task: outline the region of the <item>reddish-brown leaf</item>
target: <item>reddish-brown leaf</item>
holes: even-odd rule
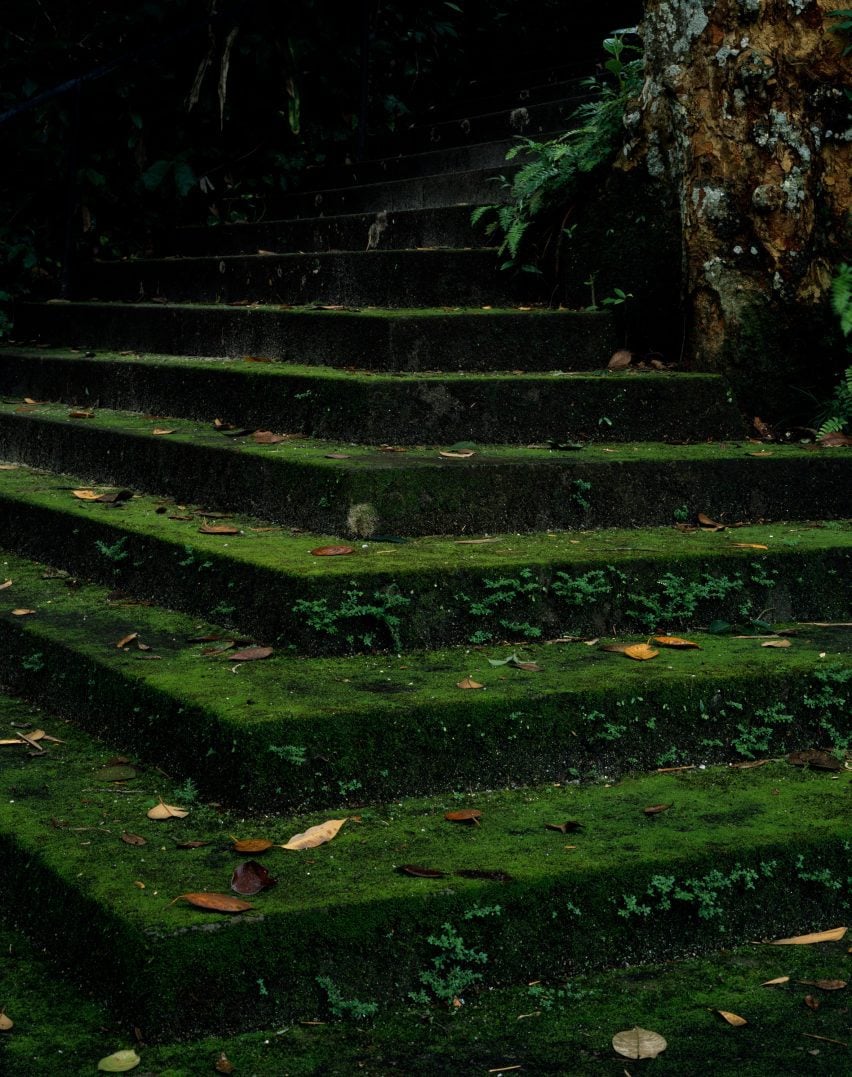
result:
[[[268,658],[273,652],[273,647],[252,647],[236,652],[229,656],[230,660],[241,662],[254,661]]]
[[[645,815],[650,816],[657,815],[670,809],[674,805],[670,804],[658,804],[650,806],[644,808],[643,811]]]
[[[221,1053],[215,1063],[214,1069],[215,1067],[216,1072],[227,1075],[232,1074],[235,1070],[235,1066],[230,1061],[224,1053]]]
[[[584,825],[578,821],[574,820],[568,820],[562,823],[551,823],[545,824],[546,829],[559,832],[563,834],[574,833],[584,829]]]
[[[725,525],[718,522],[703,513],[698,513],[697,518],[698,522],[702,529],[715,531],[719,531],[725,529]]]
[[[817,980],[801,980],[797,981],[799,984],[816,987],[822,990],[829,991],[841,990],[847,987],[847,981],[836,979],[819,979]]]
[[[206,910],[234,914],[249,910],[253,908],[252,904],[227,894],[200,892],[198,893],[186,893],[178,896],[171,904],[180,901],[184,901],[196,907]]]
[[[324,546],[315,548],[310,551],[313,556],[342,556],[351,554],[355,552],[354,547],[339,545],[341,546]]]
[[[139,634],[138,632],[131,632],[120,639],[115,645],[118,650],[125,647],[130,643],[137,639]]]
[[[466,808],[452,811],[445,813],[444,817],[446,821],[471,825],[479,825],[482,815],[480,810],[472,808]]]
[[[282,436],[267,430],[260,430],[254,432],[251,436],[253,441],[258,444],[265,445],[272,445],[281,443],[287,440]]]
[[[175,843],[175,848],[180,849],[194,849],[206,846],[211,844],[211,842],[206,840],[187,840]]]
[[[276,885],[276,880],[271,877],[266,867],[256,861],[250,860],[240,864],[234,869],[231,880],[231,889],[235,892],[247,896],[251,896]]]
[[[805,996],[803,1001],[808,1008],[815,1011],[820,1008],[821,1002],[813,996],[809,994]]]
[[[95,417],[94,411],[73,410],[69,412],[68,417],[72,419],[91,419]]]
[[[842,770],[842,763],[827,751],[816,749],[810,749],[791,752],[786,759],[793,766],[808,766],[818,769],[822,769],[830,771],[837,771]]]
[[[412,864],[400,865],[396,870],[398,873],[419,878],[437,879],[446,877],[446,873],[438,869],[434,869]]]
[[[633,357],[632,353],[624,348],[613,353],[607,365],[607,369],[615,371],[626,369],[631,365]]]
[[[214,525],[204,524],[199,527],[199,532],[205,534],[230,535],[237,535],[240,533],[238,528],[231,525]]]
[[[839,432],[833,432],[825,435],[817,440],[817,444],[823,447],[847,447],[852,446],[852,436]]]
[[[123,832],[121,835],[122,842],[132,846],[143,846],[147,844],[147,840],[141,836],[127,832]]]

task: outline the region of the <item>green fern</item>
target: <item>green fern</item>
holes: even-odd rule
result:
[[[540,272],[530,251],[531,239],[541,228],[530,228],[570,199],[577,189],[582,178],[610,160],[618,150],[624,135],[623,117],[628,101],[640,92],[643,76],[643,63],[640,49],[626,42],[625,37],[636,32],[632,28],[616,31],[602,43],[609,58],[604,66],[608,75],[585,80],[585,85],[594,94],[593,99],[580,106],[574,114],[575,126],[556,139],[544,142],[522,137],[507,152],[506,161],[524,158],[522,166],[510,181],[503,175],[495,179],[510,197],[506,204],[478,207],[471,215],[471,224],[486,222],[485,234],[499,238],[499,255],[504,258],[501,268]],[[559,228],[557,244],[571,234],[569,229]]]
[[[852,333],[852,265],[845,263],[839,266],[837,272],[832,281],[831,288],[831,297],[833,310],[840,320],[841,329],[845,337]]]

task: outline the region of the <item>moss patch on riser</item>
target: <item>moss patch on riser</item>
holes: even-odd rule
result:
[[[354,803],[444,789],[557,779],[588,773],[617,773],[635,767],[747,758],[814,743],[843,747],[850,736],[848,632],[811,628],[787,650],[763,649],[760,640],[697,636],[701,651],[669,652],[646,664],[578,644],[524,649],[521,655],[542,665],[540,673],[489,664],[512,653],[505,647],[330,659],[271,658],[241,665],[228,660],[232,650],[205,657],[213,642],[189,642],[199,636],[231,637],[182,615],[144,606],[108,602],[105,589],[42,578],[43,568],[6,555],[1,569],[15,581],[0,619],[0,676],[7,685],[104,735],[118,747],[149,752],[167,772],[190,774],[206,794],[228,802],[280,808],[322,804],[337,796]],[[116,642],[135,631],[151,652],[117,649]],[[467,676],[486,686],[479,691],[456,687]],[[34,608],[32,616],[14,616],[11,608]]]
[[[155,353],[202,356],[223,355],[241,359],[248,355],[338,367],[354,366],[379,370],[512,370],[522,365],[527,370],[598,370],[621,342],[610,314],[561,311],[471,310],[343,311],[291,310],[274,307],[228,307],[211,305],[75,303],[19,304],[15,312],[15,337],[22,341],[34,340],[55,345],[131,349]]]
[[[335,1018],[327,1005],[305,1012],[302,1022],[239,1035],[216,1034],[199,1041],[192,1025],[180,1029],[182,1043],[136,1045],[146,1071],[165,1077],[194,1077],[211,1071],[223,1052],[237,1070],[259,1077],[314,1077],[318,1072],[386,1077],[391,1072],[438,1075],[483,1072],[519,1064],[533,1072],[565,1072],[622,1077],[624,1066],[611,1051],[612,1034],[635,1024],[664,1033],[669,1047],[654,1061],[654,1072],[662,1077],[694,1077],[697,1059],[712,1058],[716,1077],[764,1077],[769,1073],[793,1072],[822,1077],[845,1077],[848,1073],[848,994],[819,992],[821,1005],[817,1012],[803,1005],[804,981],[848,976],[846,941],[815,946],[784,947],[744,946],[703,957],[576,976],[570,980],[499,989],[465,989],[458,1008],[399,1003],[360,1020],[352,1005]],[[91,1077],[94,1061],[133,1041],[127,1028],[65,980],[58,991],[56,970],[36,944],[7,925],[0,928],[0,947],[9,957],[0,970],[0,993],[16,1023],[14,1034],[0,1038],[0,1069],[29,1077],[55,1077],[58,1066],[66,1077]],[[748,1016],[747,1038],[726,1024],[714,1011],[721,1007]],[[788,983],[770,989],[760,984],[787,975]]]
[[[22,468],[0,472],[0,505],[7,511],[3,540],[7,548],[143,598],[235,624],[241,630],[292,652],[324,654],[511,640],[533,641],[568,635],[684,629],[717,621],[844,620],[850,607],[852,531],[847,525],[775,524],[720,533],[685,533],[670,529],[498,537],[486,544],[470,546],[433,538],[402,543],[358,542],[354,556],[317,558],[309,552],[337,541],[323,535],[288,535],[255,518],[226,519],[241,532],[237,536],[201,534],[199,528],[211,521],[188,510],[141,495],[116,506],[80,501],[70,491],[86,486],[80,477],[48,475]]]
[[[328,458],[341,447],[335,442],[295,441],[269,447],[227,437],[205,425],[177,419],[174,435],[153,437],[154,422],[139,415],[101,411],[92,419],[71,419],[66,409],[48,405],[23,414],[10,405],[0,405],[0,455],[35,466],[90,475],[93,479],[144,488],[182,499],[255,514],[310,530],[335,533],[416,535],[576,527],[645,526],[667,523],[700,492],[707,507],[726,522],[797,517],[844,518],[852,513],[851,457],[838,450],[774,449],[770,458],[754,460],[745,446],[596,445],[576,453],[483,446],[473,459],[441,459],[435,449],[397,453],[345,447],[346,460]]]
[[[848,913],[848,775],[837,781],[778,764],[759,771],[711,771],[645,777],[610,787],[551,787],[408,802],[361,810],[330,845],[303,855],[274,850],[263,859],[279,885],[251,900],[255,908],[237,919],[195,910],[172,899],[189,891],[225,892],[238,858],[228,851],[229,833],[284,841],[317,817],[243,819],[194,803],[186,820],[154,824],[144,809],[165,789],[162,774],[144,770],[118,793],[98,777],[109,750],[40,715],[39,722],[64,740],[36,763],[21,753],[3,762],[0,838],[10,868],[1,883],[6,901],[21,911],[21,921],[45,934],[45,925],[75,922],[74,933],[59,929],[50,939],[51,950],[78,965],[130,1020],[152,1035],[174,1034],[186,1021],[218,1031],[297,1016],[317,1009],[323,994],[315,978],[327,975],[345,996],[388,1001],[406,997],[407,991],[441,992],[449,967],[435,980],[421,979],[443,947],[428,940],[443,935],[469,952],[488,953],[487,983],[563,978],[610,963],[654,959],[715,948],[730,941],[835,925]],[[447,875],[443,880],[410,878],[394,870],[406,862],[448,870],[501,871],[512,878],[501,882]],[[456,827],[443,820],[444,811],[469,804],[484,812],[481,827]],[[567,840],[544,825],[567,817],[579,819],[585,830]],[[450,940],[446,952],[460,972],[480,971]],[[178,850],[171,839],[212,840],[200,850]],[[657,818],[644,816],[643,807],[660,801],[674,804]],[[193,985],[228,980],[227,993],[193,989]],[[137,848],[121,841],[123,831],[146,837],[148,844]]]
[[[263,364],[155,356],[132,357],[109,354],[87,357],[68,352],[8,349],[0,354],[0,387],[5,393],[84,406],[98,405],[205,420],[213,418],[263,429],[284,429],[314,437],[347,439],[368,444],[473,441],[523,444],[542,439],[568,440],[604,434],[611,441],[644,440],[664,429],[667,441],[735,438],[744,434],[740,415],[727,398],[722,380],[712,375],[668,374],[534,376],[480,375],[376,376],[277,363]]]

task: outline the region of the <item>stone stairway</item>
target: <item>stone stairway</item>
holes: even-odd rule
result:
[[[722,381],[711,373],[606,371],[620,335],[607,312],[550,310],[496,269],[494,253],[468,224],[471,206],[496,198],[492,177],[519,116],[492,99],[479,117],[449,116],[406,134],[406,155],[319,173],[267,223],[184,229],[168,256],[88,266],[74,301],[22,304],[11,343],[0,350],[0,500],[4,522],[0,562],[0,741],[0,778],[0,842],[9,949],[25,956],[27,975],[0,980],[0,1002],[17,1026],[0,1040],[0,1067],[11,1074],[90,1073],[99,1055],[136,1044],[146,1073],[210,1073],[223,1049],[241,1074],[337,1073],[624,1072],[609,1044],[615,1031],[648,1022],[671,1040],[659,1072],[688,1075],[715,1053],[718,1073],[844,1072],[842,991],[813,1010],[789,987],[771,1013],[759,982],[782,974],[809,980],[841,976],[846,943],[778,950],[748,944],[849,922],[849,643],[850,467],[843,451],[752,443]],[[182,894],[229,893],[236,837],[279,843],[328,818],[348,819],[332,842],[300,853],[274,847],[254,854],[278,881],[235,916],[176,901]],[[524,129],[547,131],[562,121],[576,85],[567,81],[531,92]],[[81,1018],[54,1021],[36,986],[59,974]],[[674,634],[696,643],[640,662],[612,647]],[[749,1007],[748,1040],[711,1012]],[[159,822],[146,815],[162,799],[188,813]],[[812,766],[791,766],[784,754],[813,749]],[[702,979],[701,1010],[681,1004]],[[343,1013],[356,1021],[342,1031],[322,1023]],[[664,984],[651,1005],[642,984]]]

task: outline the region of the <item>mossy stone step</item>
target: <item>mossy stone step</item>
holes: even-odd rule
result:
[[[313,303],[345,305],[369,305],[387,308],[435,307],[448,299],[461,306],[488,304],[503,306],[539,298],[540,288],[531,286],[528,275],[520,282],[499,270],[496,250],[485,248],[453,250],[369,250],[350,252],[233,255],[93,262],[83,269],[77,292],[77,299],[126,300],[164,298],[172,302],[207,302],[230,303],[245,300],[301,306]]]
[[[137,303],[47,303],[19,303],[15,309],[15,337],[20,341],[182,355],[243,357],[250,355],[297,362],[380,370],[599,370],[620,343],[614,320],[608,312],[495,309],[326,310],[255,306]]]
[[[0,1069],[11,1077],[89,1077],[97,1059],[134,1044],[145,1072],[162,1077],[192,1077],[211,1072],[223,1053],[239,1072],[259,1077],[310,1077],[358,1073],[374,1077],[400,1072],[426,1077],[481,1074],[520,1064],[524,1072],[623,1077],[625,1063],[610,1048],[613,1033],[636,1025],[663,1033],[669,1046],[654,1062],[654,1073],[662,1077],[695,1077],[696,1067],[709,1057],[715,1077],[759,1077],[790,1072],[817,1077],[848,1077],[848,991],[820,992],[817,1012],[803,1004],[804,995],[814,989],[801,981],[848,978],[847,941],[792,947],[744,945],[704,957],[580,975],[569,980],[479,991],[475,984],[465,990],[456,1009],[439,1002],[427,1007],[405,1000],[360,1019],[351,1006],[336,1018],[327,1005],[304,1011],[300,1021],[235,1035],[217,1034],[199,1040],[192,1026],[181,1030],[183,1043],[142,1044],[103,1007],[65,980],[58,985],[55,966],[46,961],[41,947],[5,924],[0,929],[0,946],[7,959],[0,968],[0,994],[16,1023],[14,1033],[0,1038]],[[716,1011],[721,1008],[748,1016],[746,1035],[724,1023]],[[786,976],[789,982],[768,989],[761,983]]]
[[[218,226],[190,226],[176,230],[170,238],[170,253],[188,256],[223,254],[255,253],[260,249],[276,251],[362,251],[367,249],[396,250],[423,247],[442,247],[485,246],[490,241],[483,230],[471,227],[471,206],[463,205],[420,210],[410,210],[269,221],[226,224]]]
[[[700,497],[705,509],[726,523],[803,517],[844,518],[852,514],[851,457],[840,450],[778,446],[764,452],[747,443],[591,445],[580,451],[480,446],[472,458],[442,459],[437,447],[398,452],[304,439],[269,445],[255,444],[250,437],[235,438],[197,421],[156,418],[102,409],[92,418],[70,418],[67,407],[41,405],[32,410],[15,403],[0,404],[0,457],[54,470],[90,475],[93,480],[129,485],[227,510],[244,511],[310,530],[331,533],[414,535],[546,530],[553,528],[661,525]],[[155,427],[175,430],[169,436],[152,436]]]
[[[77,499],[72,491],[88,488],[83,477],[44,473],[20,466],[0,471],[0,509],[5,519],[3,542],[8,548],[147,600],[216,618],[223,604],[230,607],[229,622],[271,644],[313,654],[427,647],[632,631],[682,631],[718,620],[844,620],[852,603],[852,528],[848,524],[799,522],[687,533],[669,528],[495,536],[475,541],[436,537],[356,542],[351,556],[313,557],[311,550],[340,544],[334,536],[288,532],[257,518],[203,516],[195,509],[143,494],[113,505]],[[237,528],[237,535],[201,533],[211,523]]]
[[[117,746],[143,752],[170,773],[192,777],[208,797],[270,809],[322,804],[346,796],[354,803],[443,790],[563,779],[570,775],[620,773],[631,768],[746,758],[815,744],[842,747],[849,739],[849,630],[802,627],[789,648],[763,647],[763,640],[690,633],[700,650],[665,650],[653,661],[640,662],[581,643],[522,647],[519,657],[542,668],[526,669],[500,663],[519,650],[507,645],[332,659],[298,659],[280,648],[263,660],[242,662],[231,657],[257,641],[182,614],[127,601],[107,588],[67,581],[46,567],[6,554],[0,568],[13,582],[0,601],[0,678],[6,685],[105,736]],[[464,688],[468,677],[484,688]]]
[[[330,844],[301,854],[272,848],[263,861],[279,885],[251,899],[252,909],[233,918],[173,901],[187,892],[226,892],[238,858],[229,849],[231,834],[283,842],[321,816],[244,818],[192,801],[186,819],[152,822],[145,811],[162,794],[170,804],[187,795],[159,772],[137,764],[135,777],[116,787],[103,772],[111,751],[72,728],[39,715],[38,724],[60,740],[35,759],[16,747],[3,748],[0,841],[7,866],[0,883],[8,907],[14,907],[28,931],[73,922],[76,929],[52,932],[50,949],[110,1000],[121,1017],[158,1038],[191,1027],[225,1030],[300,1017],[322,1001],[317,977],[328,977],[344,997],[389,1002],[426,986],[419,973],[429,971],[436,947],[427,940],[446,934],[450,953],[488,953],[487,984],[560,979],[613,962],[658,960],[716,948],[721,944],[835,926],[848,911],[848,774],[805,773],[781,762],[751,771],[707,770],[641,777],[609,786],[552,786],[396,803],[360,809]],[[482,812],[481,826],[447,823],[445,812],[471,806]],[[396,870],[411,862],[449,872],[444,878],[413,878]],[[568,838],[546,827],[573,818],[585,828]],[[2,723],[33,719],[19,705],[5,704]],[[499,872],[504,880],[459,877],[458,871]],[[200,849],[177,849],[181,840],[211,841]],[[648,817],[643,808],[663,802],[670,810]],[[480,972],[480,962],[459,957],[456,964]],[[126,844],[123,832],[146,839],[145,846]],[[228,991],[211,991],[210,983],[227,983]]]
[[[524,374],[378,374],[281,363],[260,363],[152,355],[129,355],[112,352],[85,355],[71,350],[0,348],[0,392],[87,406],[91,404],[207,420],[215,417],[264,429],[282,429],[322,438],[343,438],[359,442],[421,444],[430,441],[452,444],[460,440],[524,444],[541,439],[571,440],[596,435],[603,428],[611,440],[645,440],[664,429],[669,440],[714,440],[740,437],[745,433],[741,415],[727,397],[723,379],[711,374],[664,373]]]

